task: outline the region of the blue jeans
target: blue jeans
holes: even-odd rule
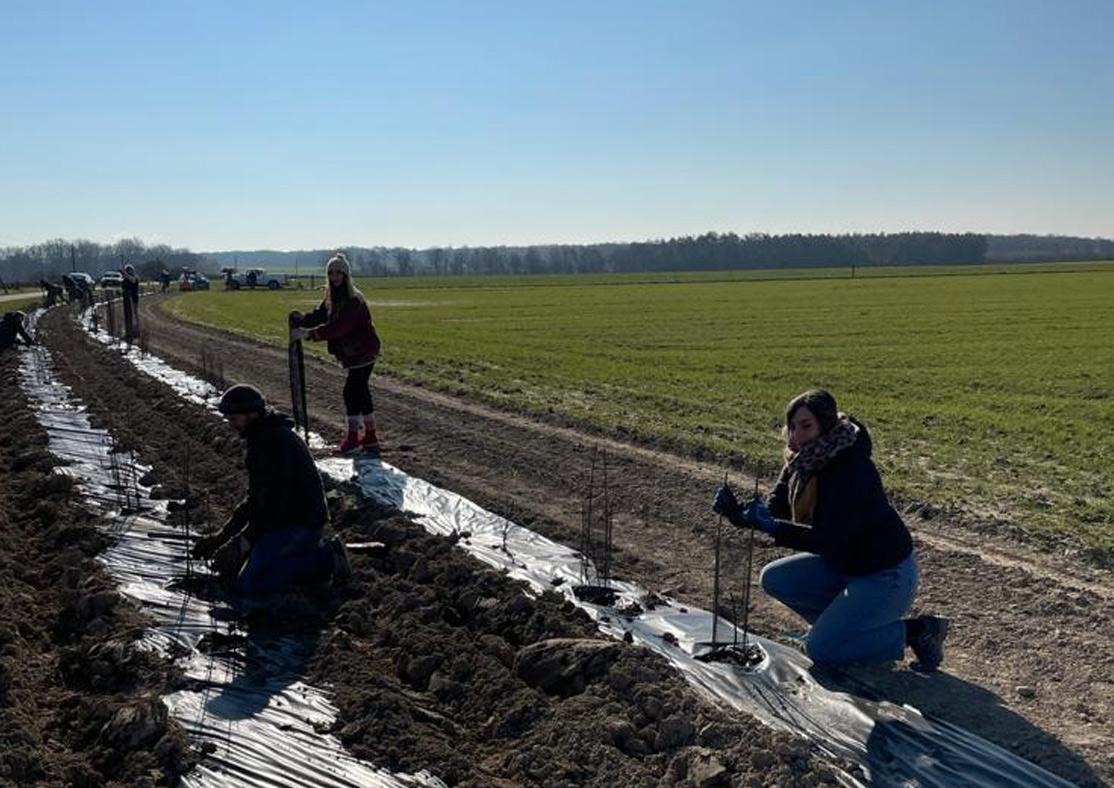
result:
[[[912,555],[893,568],[863,576],[847,576],[836,573],[819,555],[797,554],[768,563],[762,570],[759,581],[764,591],[795,611],[812,625],[807,640],[807,653],[815,662],[834,664],[896,660],[903,658],[905,650],[905,629],[902,617],[912,605],[918,584],[917,563]]]
[[[322,542],[322,531],[317,529],[293,527],[276,530],[265,531],[251,549],[247,560],[237,577],[241,590],[248,594],[265,594],[285,587],[320,582],[329,578],[333,571],[333,550]]]

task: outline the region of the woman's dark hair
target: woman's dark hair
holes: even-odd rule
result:
[[[799,408],[807,407],[817,420],[821,434],[826,433],[839,422],[839,410],[835,399],[828,391],[821,389],[813,389],[796,396],[788,405],[785,414],[785,426],[787,430],[794,415]]]

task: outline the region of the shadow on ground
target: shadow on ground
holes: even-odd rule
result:
[[[870,701],[912,706],[959,741],[970,741],[975,734],[1083,788],[1101,788],[1106,785],[1094,772],[1082,757],[1058,739],[1042,730],[1005,705],[1000,696],[987,689],[943,672],[921,674],[890,664],[837,669],[814,666],[812,673],[817,682],[830,690],[844,692]],[[921,751],[917,757],[938,758],[942,753],[926,750],[918,731],[904,721],[882,719],[875,727],[867,743],[871,755],[878,754],[881,760],[914,746]],[[969,768],[956,776],[956,785],[992,787],[1002,782],[1004,776],[987,757],[985,771],[973,774]]]

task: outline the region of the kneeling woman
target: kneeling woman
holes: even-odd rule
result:
[[[917,659],[916,668],[930,672],[941,664],[948,621],[928,615],[902,620],[914,600],[919,578],[911,537],[903,521],[887,500],[878,471],[871,460],[872,442],[866,426],[839,412],[834,397],[823,389],[801,393],[788,405],[784,419],[788,459],[768,500],[741,505],[727,486],[718,490],[713,509],[737,525],[757,528],[771,535],[778,545],[805,551],[765,565],[759,578],[763,590],[798,613],[812,625],[807,641],[807,654],[817,662],[831,664],[899,660],[910,646]]]

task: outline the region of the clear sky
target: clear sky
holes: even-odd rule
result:
[[[579,2],[245,2],[0,1],[0,246],[75,236],[104,242],[125,235],[201,250],[369,245],[470,245],[631,240],[716,231],[825,232],[924,229],[1114,235],[1114,2],[947,1],[811,2]]]

